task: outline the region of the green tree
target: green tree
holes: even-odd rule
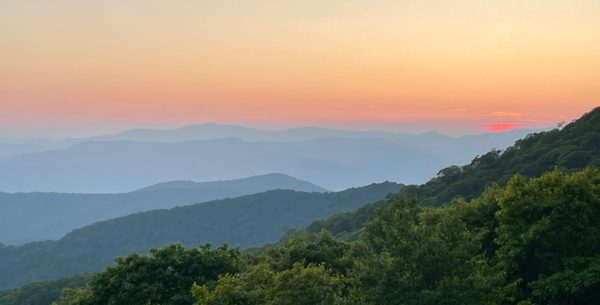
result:
[[[338,303],[341,297],[342,287],[342,277],[331,273],[322,265],[309,264],[307,265],[297,262],[291,268],[277,272],[273,271],[268,264],[260,264],[245,272],[238,274],[227,274],[220,277],[214,289],[210,290],[207,285],[193,284],[192,293],[199,305],[332,305]]]
[[[332,275],[323,265],[315,265],[311,264],[304,266],[299,263],[295,263],[292,268],[281,272],[276,275],[276,279],[271,305],[331,305],[336,303],[340,296],[342,280],[339,276]]]
[[[90,290],[86,288],[66,288],[63,289],[59,298],[57,301],[52,303],[52,305],[85,305],[90,304],[90,301],[92,294]]]
[[[364,238],[365,242],[372,250],[372,254],[364,257],[356,271],[356,281],[353,292],[354,299],[361,299],[363,303],[380,304],[492,304],[499,299],[494,287],[501,279],[494,272],[482,255],[481,236],[470,231],[458,208],[452,206],[447,208],[423,208],[418,206],[414,200],[410,200],[397,196],[390,206],[380,211],[375,219],[366,226]]]
[[[570,175],[557,171],[546,174],[539,178],[527,180],[519,176],[514,177],[509,183],[500,200],[500,210],[497,214],[499,224],[497,241],[499,245],[498,256],[500,266],[506,272],[509,286],[513,288],[512,300],[530,299],[541,304],[600,304],[600,201],[600,170],[589,169]]]
[[[346,274],[352,264],[352,260],[346,255],[350,249],[350,244],[335,239],[332,234],[324,230],[317,234],[306,233],[300,236],[294,237],[275,247],[268,249],[267,254],[275,270],[279,271],[288,269],[298,262],[304,265],[313,264],[317,265],[322,264],[327,268],[338,274]]]
[[[194,302],[189,290],[193,283],[205,284],[216,281],[219,275],[239,272],[241,262],[241,255],[239,251],[224,246],[214,250],[208,245],[187,250],[179,244],[175,244],[158,249],[153,249],[148,256],[133,254],[125,258],[117,258],[117,265],[108,267],[106,271],[100,274],[90,283],[91,297],[90,305],[142,305],[157,304],[166,305],[188,305]]]
[[[268,264],[258,264],[246,271],[238,274],[225,274],[219,277],[218,281],[212,291],[205,285],[200,285],[196,283],[192,286],[192,294],[199,305],[258,305],[267,304],[275,282],[275,273]]]
[[[82,274],[77,276],[55,280],[48,281],[34,282],[19,288],[7,290],[0,292],[0,305],[47,305],[58,299],[62,292],[64,292],[65,288],[83,288],[90,279],[92,275],[88,274]]]

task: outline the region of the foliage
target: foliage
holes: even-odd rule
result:
[[[371,251],[359,260],[359,264],[355,271],[357,281],[355,293],[367,304],[491,304],[500,297],[494,289],[501,281],[501,277],[494,273],[491,266],[482,255],[482,236],[470,229],[460,208],[456,206],[434,209],[418,207],[415,201],[397,196],[391,200],[390,206],[380,211],[375,219],[366,226],[364,237],[364,241]]]
[[[90,282],[89,289],[91,296],[85,304],[96,305],[127,304],[131,305],[162,304],[185,305],[193,303],[189,290],[193,283],[209,283],[217,280],[220,274],[234,273],[240,270],[243,259],[239,251],[224,246],[214,250],[208,245],[187,250],[178,244],[157,249],[153,249],[150,255],[144,256],[133,254],[125,258],[117,258],[117,265],[108,267],[106,271],[99,274]]]
[[[153,251],[151,256],[132,255],[118,260],[118,264],[97,276],[86,289],[75,291],[66,290],[62,296],[91,294],[88,303],[57,303],[86,305],[99,304],[190,304],[194,299],[198,305],[271,305],[304,304],[364,305],[488,304],[587,305],[598,304],[600,298],[600,195],[600,169],[588,169],[570,174],[555,170],[532,180],[518,175],[512,178],[504,190],[494,185],[472,201],[455,200],[442,207],[424,207],[413,199],[400,195],[389,196],[386,204],[365,227],[361,239],[351,242],[336,240],[329,232],[305,233],[245,255],[226,248],[215,250],[208,248],[184,250],[180,245]],[[214,268],[205,267],[205,261],[229,262]],[[190,252],[203,255],[183,260],[180,255]],[[179,271],[165,272],[172,265]]]
[[[274,270],[280,271],[292,268],[294,264],[300,263],[306,266],[310,264],[317,265],[323,265],[337,274],[346,274],[352,266],[352,258],[347,255],[352,249],[350,244],[334,239],[333,235],[327,231],[323,231],[318,234],[305,234],[289,240],[274,247],[267,247],[266,250],[269,262]]]
[[[382,199],[388,194],[400,190],[402,186],[395,183],[385,182],[339,192],[319,193],[298,192],[289,190],[277,190],[230,199],[221,200],[166,210],[155,210],[101,222],[75,230],[58,241],[51,241],[31,243],[20,247],[0,247],[0,289],[10,287],[35,280],[50,279],[85,272],[100,271],[112,262],[115,257],[125,255],[132,252],[145,253],[151,248],[178,242],[193,247],[207,243],[216,244],[228,243],[234,246],[244,247],[259,246],[279,240],[288,228],[299,228],[307,225],[312,221],[341,212],[355,210],[365,203]]]
[[[597,304],[600,300],[600,216],[600,171],[591,169],[570,175],[557,171],[547,174],[540,178],[528,181],[519,175],[511,179],[500,200],[500,209],[497,214],[498,224],[498,259],[507,276],[508,283],[515,287],[515,296],[528,295],[538,303],[561,304]]]
[[[305,230],[306,232],[317,233],[323,230],[326,230],[330,232],[340,239],[347,240],[355,240],[359,238],[359,234],[365,223],[369,220],[373,218],[378,209],[386,205],[387,201],[383,200],[377,202],[365,204],[354,212],[348,212],[337,214],[326,219],[316,221],[310,224]],[[296,232],[296,234],[302,234],[302,232]]]
[[[210,290],[205,286],[193,285],[192,292],[200,305],[328,305],[338,303],[341,293],[341,277],[333,274],[322,265],[295,263],[292,267],[278,272],[274,271],[267,265],[257,265],[247,272],[237,275],[225,275],[220,278],[214,290]]]
[[[52,303],[52,305],[80,305],[89,304],[92,294],[91,290],[84,288],[70,288],[68,287],[63,289],[61,294],[57,301]]]
[[[0,292],[0,305],[48,305],[59,297],[63,288],[69,287],[74,288],[84,287],[87,281],[90,279],[91,275],[87,274],[83,274],[77,276],[50,281],[37,282],[26,285],[18,289],[13,289]]]

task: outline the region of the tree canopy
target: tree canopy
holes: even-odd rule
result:
[[[273,245],[252,251],[242,252],[224,247],[213,249],[208,246],[186,250],[179,244],[155,250],[148,256],[133,255],[117,259],[117,264],[96,275],[85,288],[77,290],[66,289],[56,304],[175,304],[223,305],[230,304],[312,304],[357,305],[443,304],[448,305],[477,304],[591,305],[600,302],[600,193],[600,169],[589,169],[572,173],[555,170],[533,180],[517,175],[510,179],[505,188],[493,186],[472,200],[457,199],[441,207],[426,207],[401,194],[388,197],[386,204],[364,228],[364,232],[357,241],[342,241],[325,231],[315,234],[306,232]]]

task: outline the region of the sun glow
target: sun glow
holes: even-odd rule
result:
[[[67,124],[73,126],[128,124],[182,124],[202,121],[289,125],[324,125],[399,126],[414,122],[438,122],[438,129],[472,131],[546,126],[573,119],[600,102],[600,1],[431,1],[278,1],[268,0],[227,2],[219,1],[178,2],[167,6],[157,1],[113,1],[75,2],[64,0],[49,2],[24,0],[3,3],[0,12],[0,128],[20,126]]]

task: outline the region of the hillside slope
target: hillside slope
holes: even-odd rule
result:
[[[441,170],[436,177],[424,184],[416,186],[407,186],[401,191],[402,195],[414,198],[421,204],[437,206],[448,202],[454,198],[460,197],[471,199],[482,193],[488,185],[495,183],[503,187],[514,174],[518,174],[528,177],[537,177],[548,171],[558,168],[567,171],[575,171],[589,166],[600,167],[600,106],[560,129],[531,134],[524,138],[516,141],[514,145],[503,151],[495,150],[473,159],[471,163],[463,166],[452,166]],[[357,231],[361,229],[366,221],[372,218],[376,210],[383,206],[380,204],[368,204],[354,212],[336,215],[328,219],[316,221],[308,227],[308,231],[315,232],[326,229],[339,236],[355,237]]]
[[[277,241],[281,238],[287,229],[304,227],[314,220],[324,218],[337,213],[354,210],[366,203],[383,199],[387,194],[397,192],[401,189],[401,185],[387,182],[339,192],[321,193],[311,193],[286,190],[277,190],[231,199],[226,199],[171,209],[150,211],[101,222],[76,230],[57,241],[31,243],[20,247],[0,247],[0,289],[15,287],[32,281],[62,277],[90,271],[98,271],[112,262],[115,257],[125,255],[132,252],[145,253],[150,248],[176,242],[180,242],[188,246],[195,246],[207,243],[218,245],[225,243],[235,246],[244,247],[257,246]]]
[[[311,183],[281,174],[269,174],[241,179],[222,181],[197,183],[190,181],[176,181],[158,184],[128,193],[114,194],[81,194],[59,193],[0,193],[0,243],[17,245],[33,241],[51,240],[58,239],[74,229],[99,221],[122,216],[138,212],[192,204],[206,201],[240,196],[278,189],[286,189],[310,192],[322,192],[326,190]]]
[[[439,205],[457,197],[473,198],[477,196],[491,183],[497,183],[504,186],[515,173],[528,177],[536,177],[556,168],[571,171],[581,169],[587,166],[600,166],[600,107],[584,115],[579,119],[559,129],[531,134],[524,138],[516,141],[514,145],[503,151],[495,150],[475,158],[469,164],[462,166],[451,166],[440,171],[436,177],[415,189],[405,190],[415,192],[419,201],[425,204]]]

